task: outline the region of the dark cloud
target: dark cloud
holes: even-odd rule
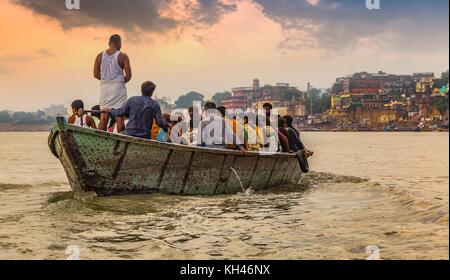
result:
[[[309,32],[316,40],[319,47],[331,50],[337,50],[348,49],[356,45],[360,38],[390,36],[391,43],[405,48],[433,48],[448,47],[448,8],[449,2],[444,0],[399,0],[393,1],[381,0],[381,10],[368,10],[365,5],[366,0],[320,0],[314,5],[305,0],[252,0],[259,5],[265,15],[283,26],[285,31],[302,30]],[[294,43],[296,38],[287,38],[285,42],[292,42],[288,44],[280,44],[281,48],[285,45],[292,47],[301,46],[301,42]],[[436,43],[436,38],[440,38],[440,44]],[[309,46],[310,42],[304,45]]]
[[[219,1],[203,0],[198,0],[199,8],[195,10],[194,14],[200,22],[204,22],[211,25],[217,22],[224,13],[235,11],[237,8],[236,4],[225,4]]]
[[[29,9],[39,15],[45,15],[59,22],[64,29],[90,26],[99,27],[111,27],[120,29],[126,32],[135,33],[151,32],[162,33],[181,25],[197,23],[209,24],[213,24],[218,21],[223,14],[236,9],[235,5],[226,5],[220,0],[198,0],[199,4],[191,7],[192,19],[180,21],[169,16],[162,16],[161,11],[176,4],[177,0],[80,0],[80,10],[67,10],[65,4],[65,0],[10,0],[11,2]]]

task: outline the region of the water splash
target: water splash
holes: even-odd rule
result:
[[[233,171],[233,172],[237,178],[239,183],[240,183],[241,189],[242,187],[242,194],[246,196],[248,196],[254,193],[254,192],[250,187],[246,189],[245,189],[239,176],[235,169],[232,167],[229,168]]]

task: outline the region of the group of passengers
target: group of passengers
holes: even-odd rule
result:
[[[82,100],[75,100],[72,104],[73,115],[69,117],[68,122],[75,125],[98,129],[102,113],[107,113],[112,117],[107,128],[108,132],[118,133],[135,137],[179,144],[212,148],[239,150],[245,153],[249,151],[294,153],[304,149],[309,157],[313,153],[305,148],[300,138],[299,132],[293,125],[293,118],[288,115],[283,117],[272,114],[272,106],[269,102],[263,105],[264,111],[261,115],[251,112],[239,115],[227,115],[227,109],[223,106],[216,107],[215,102],[206,102],[203,108],[191,106],[188,110],[188,115],[176,114],[171,115],[162,113],[159,103],[152,98],[156,85],[152,82],[144,82],[141,87],[142,95],[129,98],[125,105],[116,109],[105,108],[101,110],[99,105],[93,106],[87,115]],[[121,131],[114,120],[118,117],[124,118],[125,127]]]
[[[127,90],[125,84],[131,80],[132,74],[130,60],[127,54],[121,52],[122,43],[120,35],[115,34],[110,37],[108,49],[98,54],[94,63],[94,77],[100,81],[100,104],[95,106],[89,111],[84,110],[84,102],[76,99],[72,104],[73,115],[67,120],[71,124],[141,138],[187,145],[224,149],[232,149],[244,152],[250,151],[277,152],[293,153],[301,150],[305,151],[308,156],[313,154],[305,148],[300,139],[299,132],[293,126],[293,118],[289,116],[275,116],[272,112],[272,105],[268,103],[264,104],[264,110],[263,114],[250,113],[242,115],[228,115],[226,108],[222,106],[218,107],[212,102],[206,102],[203,109],[195,106],[189,108],[187,116],[171,116],[167,114],[162,114],[159,103],[152,96],[157,86],[152,82],[144,82],[141,86],[141,96],[135,96],[127,99]]]

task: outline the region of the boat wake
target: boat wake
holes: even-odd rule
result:
[[[305,186],[310,186],[322,184],[335,183],[354,183],[356,184],[361,183],[365,183],[369,182],[369,179],[360,177],[350,176],[339,175],[331,173],[325,172],[316,172],[312,171],[303,175],[300,182],[300,185]]]

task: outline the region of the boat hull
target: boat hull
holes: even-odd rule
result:
[[[213,149],[165,143],[109,133],[92,129],[78,127],[66,124],[63,119],[58,119],[58,124],[53,128],[49,138],[49,146],[54,155],[59,159],[66,173],[71,187],[74,191],[93,192],[100,196],[136,194],[161,193],[183,195],[216,195],[236,193],[248,188],[255,190],[265,189],[290,183],[298,183],[302,173],[300,169],[296,155],[288,154],[273,154],[251,153],[245,155],[238,151]]]

